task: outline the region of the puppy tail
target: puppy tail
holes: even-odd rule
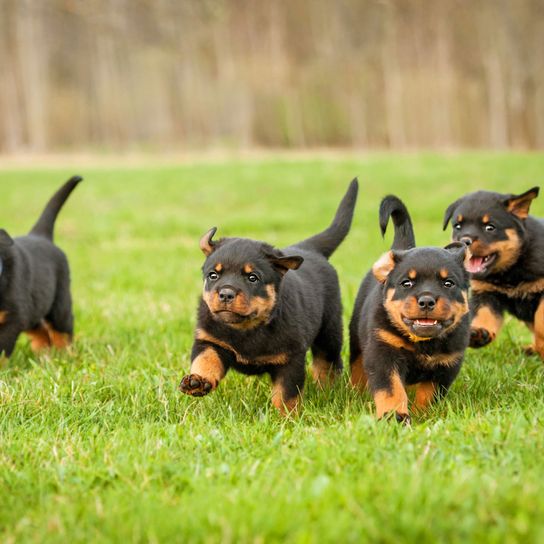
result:
[[[40,217],[30,232],[30,234],[44,237],[53,241],[53,237],[55,221],[59,212],[67,199],[76,186],[84,179],[79,176],[73,176],[56,192],[46,206]]]
[[[392,195],[388,195],[381,201],[379,212],[379,219],[382,236],[384,236],[386,231],[389,219],[391,216],[394,226],[394,238],[391,249],[404,250],[414,248],[416,245],[412,222],[410,216],[406,207],[400,199]]]
[[[348,190],[340,203],[332,223],[327,229],[295,245],[305,250],[315,251],[329,258],[348,234],[351,225],[358,192],[358,181],[356,177],[350,184]]]

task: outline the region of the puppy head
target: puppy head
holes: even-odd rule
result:
[[[373,268],[374,275],[384,286],[383,304],[393,325],[413,341],[426,340],[446,335],[456,327],[469,310],[468,301],[469,275],[465,267],[470,257],[470,253],[464,244],[454,243],[443,249],[434,247],[416,248],[405,251],[391,251],[383,255],[376,263]]]
[[[247,239],[233,238],[220,239],[217,243],[212,240],[215,229],[211,229],[201,240],[200,246],[207,258],[202,268],[204,280],[203,297],[214,319],[238,330],[252,329],[268,322],[271,318],[277,302],[277,295],[282,279],[289,270],[297,270],[304,260],[298,256],[286,256],[280,251],[267,244]]]
[[[444,215],[444,230],[451,220],[453,228],[452,237],[453,241],[461,241],[470,246],[472,256],[468,268],[475,278],[480,279],[492,274],[506,271],[516,263],[522,251],[525,233],[524,221],[528,216],[532,200],[538,196],[539,188],[535,187],[526,192],[519,195],[510,195],[484,191],[468,194],[450,205]]]

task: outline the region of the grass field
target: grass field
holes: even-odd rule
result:
[[[495,346],[467,353],[465,365],[448,398],[408,428],[374,420],[371,398],[350,391],[346,375],[329,391],[321,392],[308,380],[301,417],[285,421],[271,409],[269,380],[229,374],[213,395],[195,400],[178,393],[178,381],[188,368],[197,299],[201,288],[199,238],[210,226],[219,225],[219,234],[255,237],[283,247],[326,227],[351,178],[358,174],[362,186],[352,232],[332,259],[341,279],[346,324],[362,274],[389,245],[378,236],[377,209],[381,197],[392,191],[404,199],[412,212],[419,245],[446,244],[449,235],[440,229],[444,208],[457,196],[479,187],[519,193],[541,182],[544,171],[543,155],[464,154],[460,155],[377,155],[364,158],[267,159],[178,165],[98,166],[77,170],[50,166],[0,170],[1,225],[13,235],[26,233],[54,189],[74,172],[86,177],[58,219],[57,240],[71,260],[77,333],[72,351],[33,356],[25,337],[0,373],[0,541],[5,542],[477,542],[544,542],[544,367],[538,358],[525,356],[519,348],[531,338],[523,326],[510,319]],[[544,200],[536,200],[533,213],[544,216]]]

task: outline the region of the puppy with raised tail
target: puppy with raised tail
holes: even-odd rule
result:
[[[63,348],[71,344],[73,333],[73,320],[69,265],[66,256],[60,248],[53,243],[54,226],[58,213],[73,190],[83,179],[75,175],[63,185],[50,200],[39,219],[27,236],[12,239],[4,229],[0,231],[0,352],[9,357],[21,332],[25,332],[31,338],[31,346],[34,351],[49,347]]]
[[[383,236],[390,217],[394,220],[395,232],[392,248],[379,259],[365,278],[358,293],[350,326],[350,349],[351,383],[356,388],[369,388],[374,398],[378,419],[393,414],[399,422],[410,422],[406,386],[416,385],[415,404],[417,409],[424,409],[433,401],[446,393],[459,372],[469,339],[469,312],[468,301],[469,275],[464,266],[468,257],[468,250],[463,243],[452,243],[445,248],[431,247],[416,248],[411,219],[403,203],[395,196],[388,196],[382,202],[380,208],[380,224]]]
[[[204,287],[200,301],[190,373],[181,380],[180,391],[193,396],[204,396],[215,390],[230,368],[245,374],[269,374],[273,382],[272,403],[284,415],[296,410],[305,380],[305,362],[307,350],[311,349],[313,356],[312,372],[315,380],[320,383],[332,380],[342,369],[341,353],[342,341],[342,316],[340,290],[337,273],[328,260],[350,230],[359,185],[354,179],[345,195],[329,228],[320,233],[294,245],[280,250],[260,241],[238,238],[224,238],[214,242],[215,227],[200,240],[200,246],[206,257],[203,267]]]

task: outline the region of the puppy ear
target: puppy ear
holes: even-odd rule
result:
[[[529,214],[529,210],[533,199],[537,197],[539,193],[539,187],[533,187],[533,188],[519,195],[513,195],[504,201],[504,204],[508,212],[512,213],[521,219],[526,219]]]
[[[445,212],[443,219],[443,230],[446,230],[447,226],[451,219],[454,211],[459,205],[462,199],[458,199],[458,200],[449,205]]]
[[[9,247],[13,245],[14,243],[13,239],[12,239],[5,229],[0,229],[0,247]]]
[[[472,252],[470,251],[470,247],[465,244],[461,242],[453,242],[444,247],[444,249],[454,254],[457,259],[463,266],[470,273],[470,260],[472,256]]]
[[[381,283],[385,283],[387,278],[401,258],[401,254],[398,252],[394,252],[391,250],[382,255],[374,264],[372,268],[372,271],[376,279]]]
[[[268,254],[266,256],[271,264],[283,275],[289,270],[295,270],[300,267],[304,260],[301,256],[292,256],[274,255]]]
[[[203,253],[208,257],[216,248],[216,243],[211,240],[217,231],[217,227],[213,227],[200,239],[199,246]]]

